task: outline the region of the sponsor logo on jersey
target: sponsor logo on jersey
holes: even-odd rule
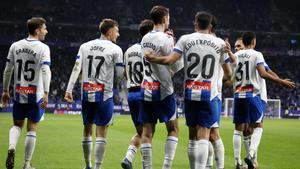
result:
[[[84,83],[83,86],[83,90],[87,92],[103,92],[104,90],[104,84],[96,84],[88,83]]]
[[[35,94],[36,92],[36,87],[31,86],[29,87],[20,86],[16,86],[16,93],[23,94]]]
[[[189,89],[200,90],[205,90],[210,91],[211,89],[211,82],[203,82],[197,81],[187,80],[185,84],[185,88]]]
[[[253,85],[248,85],[244,86],[237,86],[235,90],[236,93],[243,92],[253,92],[254,88]]]
[[[159,90],[160,88],[160,82],[145,82],[147,81],[143,82],[142,87],[143,88],[147,90]]]

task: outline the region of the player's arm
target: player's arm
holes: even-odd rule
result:
[[[41,104],[41,108],[45,109],[48,103],[48,96],[50,88],[51,74],[50,66],[51,64],[50,54],[50,50],[48,46],[46,46],[44,50],[44,52],[41,60],[41,64],[42,82],[44,91],[43,98],[43,102]]]
[[[223,80],[224,84],[228,85],[228,86],[232,84],[232,71],[229,63],[226,63],[222,65],[222,68],[224,73]]]
[[[237,58],[233,53],[231,50],[231,46],[229,42],[227,41],[225,41],[225,44],[224,49],[226,53],[227,53],[230,58],[230,62],[233,64],[236,63],[237,59],[235,58]]]
[[[82,55],[81,50],[80,48],[77,57],[76,55],[76,60],[68,83],[67,90],[66,90],[64,99],[68,102],[70,103],[74,101],[73,100],[72,92],[77,80],[82,68]]]
[[[12,45],[9,50],[9,52],[6,61],[6,65],[5,69],[3,73],[3,88],[2,99],[2,103],[5,107],[9,102],[10,98],[9,91],[9,87],[14,67],[13,60],[13,45]]]
[[[181,55],[181,54],[175,51],[173,51],[170,55],[166,56],[158,56],[153,53],[153,51],[148,50],[146,51],[145,51],[144,55],[147,61],[148,60],[149,62],[158,63],[156,64],[170,65],[174,63],[178,60],[180,59]]]
[[[258,64],[256,67],[257,70],[262,78],[269,80],[270,80],[279,84],[286,87],[291,89],[295,88],[295,83],[291,81],[288,79],[282,79],[278,77],[274,76],[270,73],[268,73],[265,69],[264,65],[262,64]]]
[[[124,74],[125,73],[124,68],[125,64],[124,66],[123,53],[120,47],[116,53],[115,52],[114,59],[115,66],[116,76],[116,80],[117,84],[121,84],[120,83],[123,79],[125,77]]]

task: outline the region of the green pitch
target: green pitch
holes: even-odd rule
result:
[[[36,149],[34,154],[32,163],[38,169],[82,169],[84,164],[81,146],[82,128],[81,116],[75,115],[58,115],[46,114],[45,120],[41,122],[38,131]],[[264,130],[262,139],[259,150],[259,161],[260,169],[300,169],[299,159],[300,155],[300,120],[274,120],[266,119],[264,125]],[[123,158],[127,149],[129,141],[134,133],[134,129],[129,116],[116,116],[114,120],[114,125],[109,128],[108,141],[104,162],[103,169],[120,169],[120,162]],[[180,135],[179,142],[173,164],[173,169],[188,169],[187,146],[187,139],[188,131],[183,118],[180,118]],[[225,146],[225,168],[228,169],[234,168],[233,162],[232,139],[233,127],[231,119],[222,119],[221,135]],[[1,113],[0,116],[0,168],[5,168],[5,162],[8,144],[8,133],[12,123],[12,119],[11,114]],[[158,124],[153,142],[153,168],[158,169],[162,166],[166,133],[164,124]],[[25,130],[23,130],[17,148],[15,163],[15,168],[20,169],[23,163]],[[140,153],[138,153],[132,166],[137,169],[141,169],[141,160]]]

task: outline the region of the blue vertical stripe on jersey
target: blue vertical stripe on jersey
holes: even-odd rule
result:
[[[249,97],[253,97],[253,92],[246,92],[246,97],[248,98]]]
[[[160,95],[161,91],[160,93],[161,89],[159,86],[158,90],[154,90],[150,91],[152,92],[152,101],[160,101],[161,99],[161,93]],[[159,82],[160,84],[160,82],[156,80],[156,81],[153,82]]]
[[[95,102],[102,102],[103,100],[103,92],[95,92]]]
[[[28,103],[36,103],[37,101],[37,97],[36,93],[34,94],[28,94]],[[36,89],[36,86],[34,85],[29,85],[29,87],[35,87]]]
[[[20,94],[16,92],[15,93],[15,100],[18,102],[20,102]],[[21,84],[16,84],[16,87],[19,87],[20,85]]]
[[[88,101],[88,92],[83,90],[82,95],[82,100],[84,101]]]
[[[193,100],[191,99],[192,95],[192,89],[186,88],[185,89],[185,99],[189,100]]]

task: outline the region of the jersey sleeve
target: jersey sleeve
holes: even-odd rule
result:
[[[75,63],[68,83],[67,89],[66,91],[70,93],[72,93],[72,91],[76,82],[81,71],[82,66],[83,54],[83,47],[81,46],[76,57]]]
[[[182,54],[184,49],[185,43],[185,39],[184,41],[185,37],[186,36],[181,36],[177,43],[176,44],[173,50],[173,51],[178,53],[181,54]]]
[[[173,37],[169,36],[171,35],[166,35],[164,38],[162,46],[163,52],[164,50],[165,55],[169,55],[172,51],[174,46],[174,42]]]
[[[14,44],[10,47],[6,61],[6,65],[5,69],[3,73],[3,89],[4,91],[8,91],[9,90],[9,86],[11,78],[13,72],[14,64]]]
[[[264,67],[265,61],[263,55],[260,53],[258,53],[255,61],[256,66],[263,65]]]
[[[50,50],[48,46],[46,44],[44,48],[42,51],[42,55],[41,64],[44,65],[49,65],[50,67],[51,63],[50,54]]]
[[[123,53],[121,48],[119,46],[116,50],[116,52],[115,52],[113,57],[115,65],[115,66],[119,66],[123,67],[124,66]]]

